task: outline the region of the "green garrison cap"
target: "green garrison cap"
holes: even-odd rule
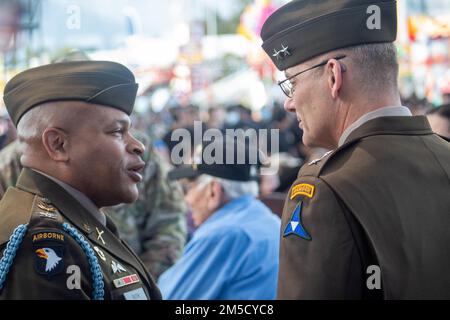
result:
[[[284,5],[268,17],[262,28],[261,35],[263,42],[262,46],[280,71],[284,70],[308,60],[316,56],[336,49],[365,44],[395,41],[397,33],[397,24],[396,1],[390,0],[297,0]]]
[[[67,100],[73,100],[104,105],[118,109],[130,115],[133,109],[138,86],[131,71],[123,65],[114,62],[104,61],[72,61],[46,65],[24,71],[15,76],[6,84],[3,98],[10,117],[16,126],[23,115],[32,108],[45,102]]]

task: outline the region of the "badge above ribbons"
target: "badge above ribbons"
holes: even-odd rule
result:
[[[301,214],[303,202],[301,201],[295,208],[290,219],[290,220],[286,226],[284,232],[283,237],[286,237],[292,234],[294,234],[306,240],[312,240],[311,236],[307,232],[302,225],[301,218]]]

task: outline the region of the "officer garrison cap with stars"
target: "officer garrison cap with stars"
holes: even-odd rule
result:
[[[262,47],[280,71],[282,71],[306,61],[318,55],[341,48],[365,44],[387,42],[392,42],[396,40],[397,26],[396,1],[390,0],[297,0],[286,4],[269,16],[262,28],[261,35],[263,42]],[[374,18],[379,21],[374,22]]]
[[[6,84],[3,98],[10,117],[16,126],[23,115],[34,107],[46,102],[66,100],[84,101],[90,103],[104,105],[118,109],[130,115],[133,109],[138,86],[132,73],[129,69],[118,63],[107,61],[71,61],[51,64],[29,69],[16,75]]]

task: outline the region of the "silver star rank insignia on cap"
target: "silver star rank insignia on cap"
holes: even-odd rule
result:
[[[285,47],[282,43],[281,45],[282,49],[278,51],[274,48],[274,52],[273,57],[276,57],[278,61],[279,60],[282,60],[288,56],[292,55],[291,54],[289,50],[289,47],[287,46]]]

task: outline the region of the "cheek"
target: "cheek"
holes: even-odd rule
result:
[[[207,198],[203,193],[199,192],[194,192],[196,193],[192,195],[188,195],[190,196],[186,198],[187,203],[189,204],[193,211],[193,214],[200,219],[205,215],[205,211],[208,209],[206,208],[207,202]]]

